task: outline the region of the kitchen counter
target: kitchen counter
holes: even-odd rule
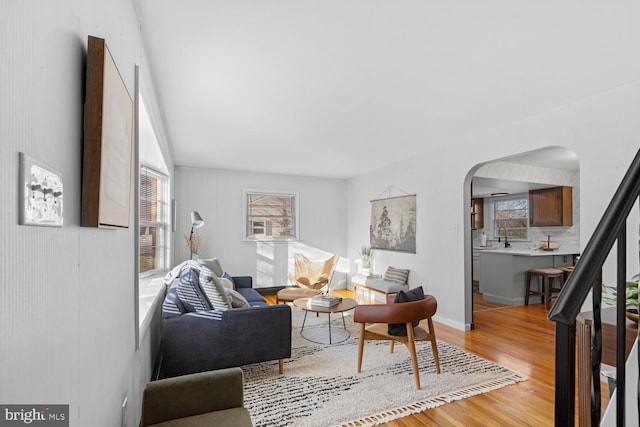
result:
[[[488,253],[508,255],[531,256],[550,256],[561,255],[565,256],[570,255],[575,255],[579,252],[571,247],[564,248],[560,247],[556,250],[552,251],[547,251],[539,249],[531,250],[532,249],[515,248],[493,247],[474,247],[473,251],[480,251],[483,253]]]
[[[573,252],[570,247],[564,250],[548,251],[493,247],[495,248],[484,248],[478,251],[480,259],[480,274],[479,289],[485,300],[512,306],[523,305],[526,287],[526,274],[528,270],[535,268],[561,267],[573,265],[573,256],[578,254],[577,250]],[[536,296],[530,299],[530,304],[538,303],[541,298]]]

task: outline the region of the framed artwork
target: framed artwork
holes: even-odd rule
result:
[[[132,168],[134,117],[133,101],[104,40],[89,36],[88,43],[84,127],[82,202],[81,222],[83,226],[114,228],[128,228],[131,211],[130,206],[130,198],[132,190]]]
[[[370,247],[374,249],[416,253],[416,195],[403,196],[381,199],[371,200]]]
[[[19,156],[20,182],[20,225],[63,227],[63,188],[62,175],[50,168],[21,152]]]

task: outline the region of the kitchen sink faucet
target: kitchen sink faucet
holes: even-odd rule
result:
[[[504,227],[499,227],[498,240],[499,244],[501,241],[500,234],[500,230],[503,229],[504,229],[504,247],[507,248],[508,248],[512,245],[508,242],[507,233],[507,229]]]

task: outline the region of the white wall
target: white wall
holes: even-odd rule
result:
[[[70,426],[120,426],[121,401],[127,395],[129,425],[138,424],[141,389],[150,376],[157,338],[154,334],[144,335],[140,349],[136,351],[134,308],[134,240],[135,226],[125,230],[111,230],[80,227],[80,195],[81,191],[83,106],[87,35],[105,38],[130,94],[134,95],[134,66],[139,63],[147,85],[151,82],[133,4],[130,0],[98,1],[55,0],[1,2],[0,8],[0,51],[3,57],[0,78],[0,177],[2,208],[0,212],[0,278],[0,401],[4,404],[70,404]],[[23,152],[61,172],[64,185],[64,228],[18,226],[18,152]]]
[[[177,231],[174,237],[175,250],[174,265],[189,257],[189,250],[182,236],[190,231],[190,211],[198,210],[206,224],[196,230],[204,239],[204,245],[201,258],[217,257],[230,275],[251,275],[254,279],[254,288],[286,285],[290,258],[296,251],[309,251],[313,256],[316,252],[319,257],[335,252],[347,258],[346,247],[346,180],[199,168],[176,167],[175,174],[177,217]],[[243,193],[245,189],[292,191],[299,192],[300,243],[259,243],[243,241]],[[345,277],[344,267],[349,263],[339,264],[331,287],[344,287]]]
[[[391,184],[417,196],[417,254],[407,254],[379,251],[376,256],[377,273],[382,273],[387,265],[410,268],[410,285],[421,285],[439,300],[437,320],[459,328],[468,328],[471,321],[471,300],[470,275],[471,255],[468,207],[470,178],[483,163],[524,152],[551,146],[562,146],[576,152],[580,163],[580,240],[583,249],[640,145],[640,84],[635,82],[541,114],[451,142],[446,148],[419,156],[369,174],[349,180],[347,193],[348,209],[347,248],[352,253],[368,241],[368,227],[370,219],[370,201]],[[637,240],[634,234],[629,240],[629,276],[638,271]],[[638,230],[637,209],[629,221],[628,230]],[[355,265],[351,265],[351,273],[355,272]],[[610,269],[605,267],[605,277]]]

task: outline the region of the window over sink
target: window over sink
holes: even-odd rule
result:
[[[508,239],[525,240],[529,240],[529,212],[528,205],[529,201],[527,193],[507,198],[503,197],[494,199],[493,205],[494,209],[493,224],[494,228],[493,232],[494,238],[504,238],[506,234]]]

